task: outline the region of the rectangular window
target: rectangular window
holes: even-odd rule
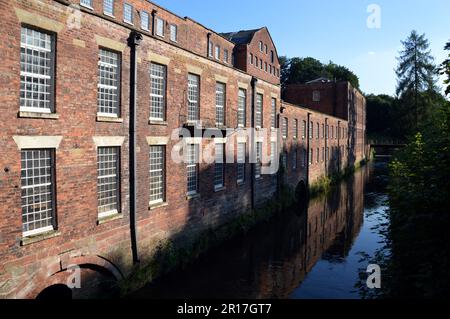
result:
[[[149,14],[145,11],[141,11],[141,28],[144,30],[149,31]]]
[[[260,61],[260,69],[263,70],[263,62],[261,58]]]
[[[20,111],[49,113],[54,112],[54,65],[55,57],[54,38],[51,34],[24,27],[21,28],[20,79]]]
[[[103,11],[105,15],[114,16],[114,0],[104,0],[103,3]]]
[[[229,62],[229,56],[228,51],[226,48],[224,51],[224,62],[227,63]]]
[[[260,40],[259,45],[260,51],[263,52],[263,42],[261,41]]]
[[[311,120],[309,130],[309,139],[313,139],[313,132],[314,128],[314,124]]]
[[[302,138],[305,139],[306,137],[307,128],[306,127],[306,122],[304,119],[303,123],[302,134]]]
[[[259,61],[257,57],[255,57],[255,67],[258,67],[258,61]]]
[[[322,162],[324,162],[325,158],[325,149],[326,148],[322,147]]]
[[[200,77],[197,75],[193,74],[189,74],[188,77],[188,122],[197,122],[199,119],[199,100],[200,96],[199,95]]]
[[[296,119],[294,119],[293,130],[293,138],[296,139],[298,138],[298,120]]]
[[[50,149],[37,149],[33,150],[21,150],[21,188],[23,237],[25,237],[53,230],[55,227],[55,189],[54,185],[55,177],[54,150]]]
[[[322,139],[324,139],[325,133],[325,127],[323,123],[322,125]]]
[[[156,20],[156,35],[161,36],[159,37],[164,37],[165,32],[164,31],[164,25],[165,23],[163,19],[157,17]]]
[[[150,114],[150,119],[154,120],[165,121],[166,91],[167,69],[166,65],[155,64],[157,63],[151,63],[150,71],[151,91],[150,97],[151,101]]]
[[[321,149],[317,148],[316,153],[316,162],[319,163],[320,161],[320,150]]]
[[[246,125],[246,116],[247,96],[247,91],[243,89],[239,89],[238,104],[238,117],[237,115],[238,121],[238,127],[245,127]]]
[[[170,40],[174,42],[177,42],[177,34],[178,28],[177,26],[172,24],[171,26],[170,24]]]
[[[186,148],[186,158],[187,180],[187,191],[188,195],[194,195],[198,193],[198,170],[199,148],[199,144],[188,144]]]
[[[224,187],[224,167],[225,169],[224,160],[224,148],[225,144],[223,143],[216,143],[215,146],[215,152],[214,181],[214,186],[216,190]]]
[[[254,62],[253,61],[253,54],[250,54],[250,63],[252,66]]]
[[[295,149],[294,148],[293,153],[292,164],[293,170],[296,170],[297,168],[297,150]]]
[[[218,82],[216,84],[216,125],[217,127],[221,127],[225,125],[225,110],[226,104],[225,106],[226,96],[226,85],[222,83]]]
[[[90,8],[90,9],[94,8],[92,6],[92,0],[80,0],[80,5],[86,7]]]
[[[119,115],[120,78],[120,57],[118,53],[103,49],[99,49],[98,76],[98,113],[105,116],[109,116],[118,117]]]
[[[256,142],[256,154],[255,173],[255,178],[258,179],[261,177],[262,159],[262,142]]]
[[[310,149],[309,160],[309,164],[312,165],[313,163],[313,157],[314,153],[312,148]]]
[[[271,103],[271,128],[274,129],[276,128],[276,108],[277,100],[274,98],[272,98]]]
[[[150,160],[150,169],[149,173],[150,177],[150,204],[156,204],[161,203],[165,201],[165,146],[156,145],[158,146],[150,146],[149,158]]]
[[[312,98],[313,102],[320,102],[320,91],[313,91],[313,96]]]
[[[272,49],[271,54],[271,63],[274,63],[274,59],[275,55],[274,56],[274,52]]]
[[[283,139],[287,139],[288,133],[288,120],[287,118],[283,118],[282,127],[282,135]]]
[[[124,3],[123,11],[124,21],[125,22],[131,24],[133,24],[133,6],[127,3]]]
[[[258,93],[256,96],[256,103],[255,118],[255,122],[256,128],[262,128],[263,124],[263,120],[262,116],[263,112],[263,95]]]
[[[319,139],[320,139],[320,125],[318,122],[316,125],[316,138]]]
[[[245,181],[246,169],[246,143],[238,143],[237,146],[237,182],[242,185]]]
[[[275,142],[271,142],[271,154],[270,152],[271,158],[270,157],[271,163],[274,163],[276,161],[277,151],[277,143]]]
[[[220,46],[216,45],[215,48],[215,59],[220,60]]]
[[[119,147],[99,147],[97,150],[97,156],[98,180],[97,184],[98,196],[98,213],[100,218],[120,213],[119,212],[120,184],[120,154]]]
[[[214,46],[212,42],[213,41],[209,41],[208,49],[208,53],[209,57],[213,57],[213,54]]]

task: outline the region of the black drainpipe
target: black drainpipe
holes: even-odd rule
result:
[[[141,34],[132,30],[128,39],[128,44],[130,48],[130,81],[129,122],[129,173],[130,201],[129,205],[130,209],[130,230],[133,261],[135,264],[139,263],[139,259],[137,239],[136,214],[137,192],[137,185],[136,178],[137,174],[136,153],[136,110],[137,88],[137,54],[136,50],[143,38]]]
[[[256,94],[256,90],[257,78],[253,77],[251,81],[252,94],[251,105],[251,125],[250,144],[252,148],[252,154],[256,154],[255,131],[256,126],[255,123],[255,112]],[[252,173],[251,182],[251,208],[254,209],[255,207],[255,188],[256,180],[255,182],[256,176],[256,164],[252,159],[251,168],[251,175]]]
[[[152,17],[152,31],[151,29],[152,35],[155,35],[156,34],[155,29],[155,21],[156,15],[158,11],[155,8],[154,11],[153,9],[151,13]]]

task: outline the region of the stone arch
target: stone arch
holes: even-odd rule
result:
[[[26,297],[32,299],[36,298],[51,297],[54,290],[67,291],[68,288],[72,292],[71,296],[75,298],[83,297],[83,295],[89,296],[90,293],[94,296],[96,289],[100,291],[103,287],[105,291],[107,290],[115,290],[110,287],[125,277],[118,267],[108,260],[102,257],[94,255],[84,255],[67,258],[69,259],[60,260],[61,267],[49,275],[48,269],[44,269],[39,273],[35,277],[32,284],[32,288]],[[79,272],[81,279],[81,285],[80,289],[70,289],[67,285],[73,277],[75,270]]]

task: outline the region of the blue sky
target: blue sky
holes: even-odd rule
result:
[[[381,93],[394,94],[396,83],[394,69],[397,63],[396,58],[401,47],[400,41],[406,39],[411,30],[415,29],[420,33],[425,33],[430,42],[432,53],[440,64],[446,54],[443,47],[450,38],[450,0],[358,0],[280,0],[276,1],[258,0],[233,0],[217,1],[195,0],[155,0],[156,3],[182,16],[188,16],[218,32],[237,31],[265,26],[269,28],[278,50],[279,55],[306,57],[311,56],[325,62],[331,61],[347,66],[359,76],[362,90],[366,93]],[[381,29],[367,28],[367,20],[370,14],[366,10],[370,4],[377,4],[381,10]]]

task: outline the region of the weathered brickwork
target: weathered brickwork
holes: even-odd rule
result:
[[[279,81],[279,64],[275,47],[266,28],[257,30],[243,47],[188,18],[182,18],[148,1],[132,0],[134,25],[124,22],[122,1],[114,1],[114,16],[104,15],[103,1],[93,1],[93,10],[85,7],[68,8],[80,1],[51,0],[15,1],[9,0],[0,2],[0,50],[3,57],[0,65],[1,153],[0,164],[0,297],[34,298],[44,289],[54,284],[66,283],[71,265],[79,265],[86,280],[100,267],[117,280],[128,275],[133,265],[131,249],[129,172],[130,50],[127,41],[132,30],[140,32],[144,39],[137,49],[137,218],[137,241],[140,260],[144,262],[149,259],[160,241],[198,233],[229,221],[270,199],[278,187],[276,175],[263,175],[253,182],[252,165],[245,164],[245,179],[238,184],[237,164],[225,163],[223,188],[216,188],[214,184],[215,164],[199,163],[198,194],[188,197],[186,164],[172,161],[171,156],[180,141],[171,139],[174,130],[186,126],[188,105],[188,74],[198,75],[200,80],[199,118],[205,128],[216,127],[216,83],[225,85],[224,126],[234,132],[226,141],[226,154],[236,159],[237,143],[246,142],[248,163],[250,142],[238,134],[253,124],[256,95],[262,95],[262,132],[267,138],[261,140],[277,142],[279,152],[282,145],[288,152],[287,179],[295,188],[300,181],[313,181],[335,169],[346,167],[350,147],[356,160],[364,155],[365,114],[358,112],[352,123],[356,133],[351,134],[346,120],[282,102]],[[54,151],[55,222],[53,231],[33,236],[24,236],[22,223],[21,162],[21,149],[47,148],[49,144]],[[54,113],[20,112],[21,64],[21,25],[53,34],[55,45],[55,62]],[[97,148],[106,146],[120,147],[118,212],[107,218],[99,218]],[[120,58],[120,92],[118,117],[108,117],[97,113],[98,66],[100,48],[117,53]],[[151,89],[150,69],[152,63],[165,66],[167,75],[164,120],[155,122],[150,113]],[[150,149],[152,145],[165,146],[164,200],[157,204],[150,204]],[[344,137],[332,139],[302,137],[302,120],[346,129]],[[334,148],[344,147],[342,156],[309,164],[303,162],[303,150],[327,147]],[[289,117],[289,134],[283,145],[279,135],[271,136],[272,116],[278,118]],[[250,65],[249,52],[256,52],[276,70],[269,73]],[[239,89],[246,91],[245,128],[238,128],[238,111]],[[142,29],[140,18],[142,11],[149,13],[149,30]],[[164,19],[164,38],[156,34],[156,18]],[[203,139],[202,149],[209,150],[219,139]],[[292,121],[299,120],[299,132],[296,141],[292,137]],[[291,165],[293,148],[298,150],[296,170]],[[171,37],[171,25],[176,25],[176,38]],[[364,98],[358,95],[358,103],[365,109]],[[266,142],[264,152],[270,153],[270,143]],[[220,57],[216,58],[216,46],[220,47]],[[263,52],[259,51],[259,42],[263,42]],[[272,115],[272,102],[277,107]],[[272,63],[271,50],[275,55]],[[209,42],[213,45],[212,55]]]

